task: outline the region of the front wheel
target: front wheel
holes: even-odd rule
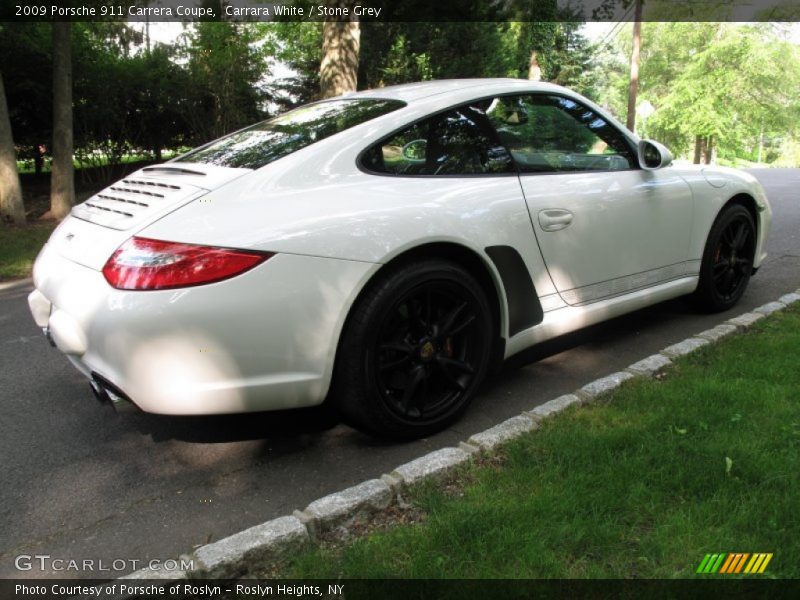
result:
[[[734,306],[744,293],[752,273],[755,252],[756,236],[754,221],[749,211],[741,204],[732,204],[722,211],[712,227],[707,240],[701,265],[699,282],[695,297],[701,307],[712,312],[724,311]]]
[[[463,413],[484,377],[490,361],[492,341],[492,318],[486,295],[473,277],[458,264],[440,260],[429,260],[393,269],[380,277],[357,303],[343,333],[334,380],[335,399],[346,420],[371,433],[393,438],[416,438],[439,431],[454,421]]]

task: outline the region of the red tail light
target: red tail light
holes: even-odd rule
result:
[[[237,250],[207,246],[186,244],[136,237],[132,237],[118,248],[103,267],[103,274],[108,283],[117,289],[132,290],[159,290],[193,286],[217,282],[240,274],[271,258],[272,253]]]

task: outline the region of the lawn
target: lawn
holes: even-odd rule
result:
[[[0,281],[29,276],[34,261],[39,251],[50,235],[56,224],[55,222],[40,222],[18,227],[0,224]]]
[[[641,379],[626,383],[609,401],[571,409],[503,448],[502,461],[468,467],[447,485],[428,485],[412,493],[411,500],[423,516],[418,524],[380,529],[349,544],[328,544],[287,560],[269,574],[293,578],[730,578],[800,578],[800,410],[798,403],[800,392],[800,310],[796,308],[768,317],[747,334],[737,335],[679,361],[660,379]],[[699,575],[694,573],[707,552],[775,553],[764,575]]]

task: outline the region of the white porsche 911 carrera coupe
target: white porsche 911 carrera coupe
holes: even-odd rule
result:
[[[772,212],[761,186],[749,175],[732,169],[671,166],[671,153],[657,142],[641,141],[597,105],[565,88],[518,79],[432,81],[367,91],[310,104],[209,143],[168,162],[136,171],[75,207],[51,237],[36,261],[29,303],[36,322],[89,380],[99,398],[159,414],[188,415],[273,410],[317,405],[329,398],[349,422],[374,434],[398,438],[427,435],[453,422],[466,408],[492,364],[543,340],[677,296],[692,294],[705,309],[720,311],[733,307],[764,258]]]

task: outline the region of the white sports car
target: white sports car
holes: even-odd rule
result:
[[[168,162],[138,170],[77,206],[52,235],[36,261],[30,307],[36,322],[89,380],[99,398],[154,413],[184,415],[261,411],[318,405],[329,397],[349,422],[381,436],[410,437],[429,434],[454,421],[465,409],[492,364],[543,340],[665,300],[690,293],[709,310],[732,308],[763,259],[772,214],[763,190],[752,176],[732,169],[671,166],[671,153],[658,143],[640,140],[598,106],[563,87],[520,80],[490,79],[428,82],[366,91],[310,104],[214,141]]]

